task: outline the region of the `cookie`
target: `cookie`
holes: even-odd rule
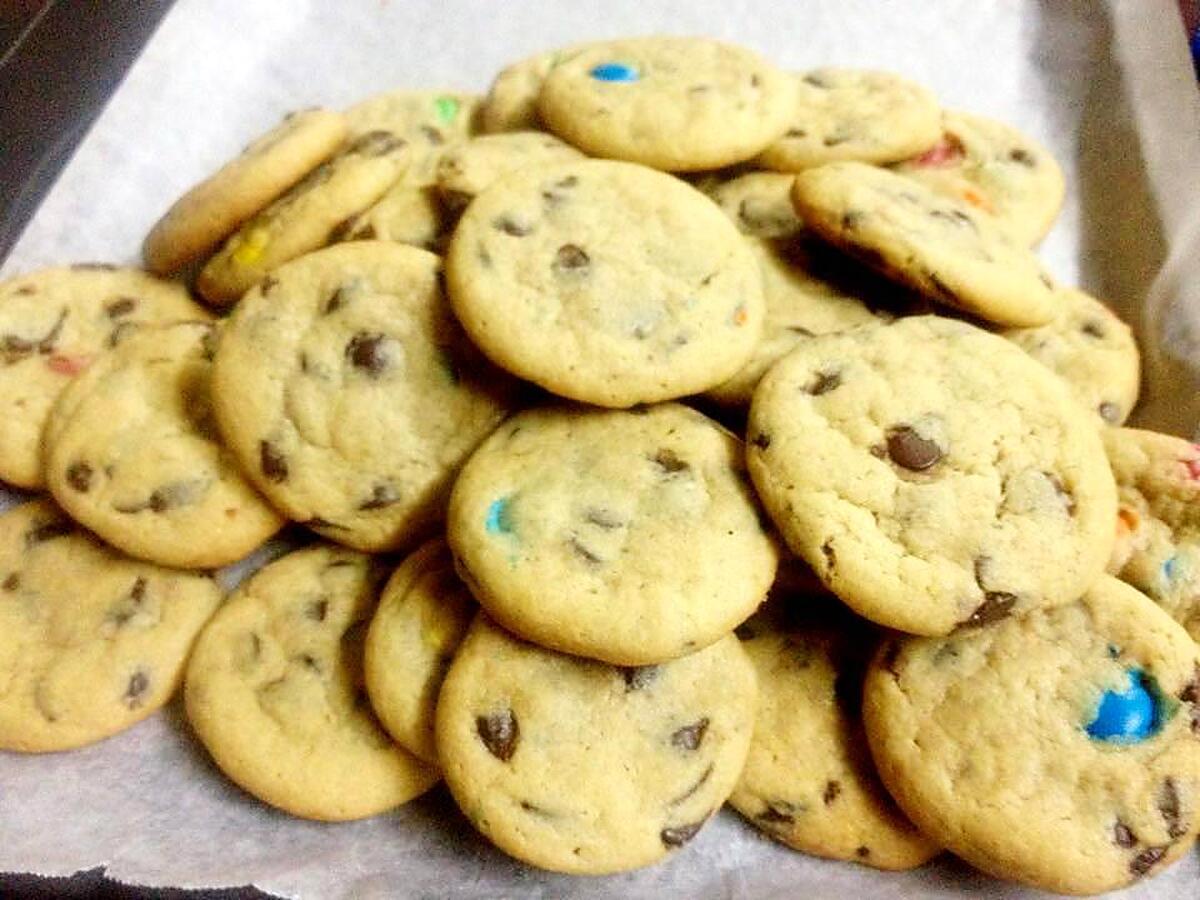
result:
[[[1101,302],[1081,291],[1064,289],[1059,296],[1061,311],[1049,324],[1036,328],[1007,330],[1002,334],[1064,379],[1084,406],[1097,414],[1105,424],[1120,425],[1129,415],[1137,401],[1140,379],[1140,356],[1132,331],[1116,314]]]
[[[398,90],[369,98],[347,109],[345,115],[352,137],[359,137],[378,130],[388,131],[408,143],[417,168],[423,168],[426,161],[436,162],[436,156],[442,149],[466,138],[474,132],[480,101],[476,95],[453,91],[432,91]]]
[[[800,343],[813,335],[833,333],[876,322],[889,315],[887,305],[869,306],[860,297],[888,298],[889,305],[901,292],[882,279],[872,278],[859,267],[801,232],[790,237],[772,241],[749,238],[749,244],[760,262],[766,305],[766,317],[762,336],[749,361],[730,379],[706,392],[706,396],[726,407],[745,408],[749,406],[755,387],[767,371]]]
[[[901,175],[857,162],[830,164],[798,173],[792,196],[804,224],[825,239],[856,256],[866,264],[940,302],[1000,325],[1030,327],[1047,324],[1062,310],[1053,283],[1031,251],[1011,241],[989,218],[967,205]]]
[[[325,162],[243,226],[201,270],[196,281],[197,290],[209,301],[222,306],[234,302],[279,265],[328,244],[345,221],[375,203],[397,179],[407,165],[410,151],[407,142],[382,129],[355,138],[333,158]]]
[[[537,100],[546,77],[555,66],[585,46],[581,44],[535,55],[506,66],[494,79],[479,109],[480,130],[485,133],[496,133],[514,131],[541,130],[543,126],[537,110]]]
[[[377,599],[380,572],[368,556],[319,543],[287,555],[267,565],[236,590],[200,636],[187,669],[185,685],[186,713],[194,730],[223,773],[252,795],[295,816],[327,821],[359,819],[390,810],[427,791],[439,779],[436,771],[392,742],[373,715],[363,689],[362,642]]]
[[[209,316],[191,298],[184,286],[134,270],[93,263],[65,268],[44,269],[0,282],[0,387],[0,478],[15,486],[32,489],[43,486],[41,450],[42,433],[51,407],[63,388],[133,326],[149,322],[202,318]]]
[[[944,112],[942,120],[943,135],[939,141],[922,154],[895,166],[896,171],[992,216],[997,225],[1015,242],[1027,245],[1035,244],[1049,231],[1061,208],[1065,193],[1065,180],[1059,164],[1043,146],[1011,126],[986,117],[962,112]]]
[[[1104,429],[1102,436],[1118,489],[1117,542],[1109,570],[1149,596],[1200,642],[1200,447],[1177,437],[1138,429]]]
[[[766,239],[788,238],[796,234],[803,228],[790,197],[795,176],[773,172],[751,172],[726,180],[720,180],[704,191],[727,215],[745,235]]]
[[[453,559],[443,540],[429,541],[402,562],[387,583],[367,634],[364,652],[365,685],[373,707],[383,726],[400,745],[426,762],[437,763],[434,733],[434,714],[441,683],[457,649],[478,609],[469,591],[455,575]]]
[[[1191,848],[1200,822],[1200,650],[1178,625],[1136,590],[1103,576],[1077,601],[939,639],[895,639],[885,643],[866,676],[864,718],[873,754],[885,784],[904,810],[928,835],[985,872],[1051,891],[1080,894],[1112,890],[1157,873]]]
[[[923,315],[808,339],[767,373],[756,389],[749,417],[747,449],[749,469],[762,501],[787,542],[846,603],[866,618],[898,630],[935,636],[1074,600],[1104,571],[1112,548],[1117,494],[1096,426],[1058,378],[1006,340],[958,320]]]
[[[942,129],[939,106],[931,91],[892,72],[826,67],[794,76],[796,81],[795,101],[787,130],[756,159],[759,166],[788,173],[832,162],[853,160],[878,164],[900,161],[925,151],[938,142]]]
[[[759,268],[740,234],[709,199],[677,178],[627,163],[586,160],[511,173],[480,194],[465,212],[451,240],[446,263],[450,300],[467,333],[498,365],[561,396],[603,406],[624,407],[698,393],[731,377],[749,358],[761,332],[764,309]]]
[[[622,669],[549,651],[514,638],[480,615],[469,631],[444,682],[437,709],[437,748],[451,793],[472,824],[505,852],[540,868],[579,874],[602,874],[651,864],[690,841],[729,795],[744,762],[754,723],[755,683],[753,670],[733,635],[691,655],[658,666]]]
[[[333,540],[362,550],[381,551],[409,547],[440,518],[454,472],[475,446],[501,421],[511,401],[512,383],[488,366],[465,338],[451,314],[440,287],[440,261],[434,255],[404,245],[366,241],[335,245],[284,265],[247,294],[225,326],[213,370],[213,406],[222,434],[246,474],[278,510]]]
[[[860,716],[862,675],[874,636],[847,616],[824,622],[814,615],[793,615],[791,607],[807,610],[822,603],[824,598],[791,594],[772,597],[770,610],[759,613],[737,630],[743,647],[755,668],[759,693],[754,733],[745,767],[728,803],[763,832],[790,847],[820,857],[850,861],[877,868],[896,870],[918,867],[940,852],[938,845],[922,835],[900,811],[881,784],[867,747]]]
[[[378,200],[365,210],[347,220],[335,230],[331,238],[336,242],[351,240],[380,240],[401,243],[432,251],[439,251],[444,241],[449,224],[435,184],[423,178],[403,177]]]
[[[347,135],[347,123],[339,113],[323,109],[311,109],[289,114],[282,123],[250,144],[236,157],[176,201],[151,230],[143,243],[142,254],[148,270],[162,274],[170,273],[209,254],[236,229],[330,156]]]
[[[33,752],[66,750],[93,743],[132,726],[166,704],[180,684],[188,652],[199,630],[217,608],[222,595],[211,578],[174,571],[131,559],[102,544],[72,522],[49,501],[39,499],[0,513],[0,749]]]
[[[188,568],[217,568],[241,559],[272,536],[285,522],[243,478],[231,454],[220,444],[211,412],[209,385],[217,331],[211,323],[194,321],[139,328],[66,387],[52,411],[45,432],[46,481],[51,492],[70,515],[112,545],[136,557],[164,565]]]
[[[439,159],[436,172],[438,190],[445,206],[452,214],[459,214],[483,190],[502,177],[520,169],[571,161],[582,158],[583,154],[551,135],[541,132],[522,131],[475,137],[445,151]]]
[[[551,131],[591,155],[629,161],[669,171],[696,171],[723,167],[754,157],[783,134],[793,113],[796,88],[792,79],[756,53],[744,48],[704,38],[648,37],[594,43],[577,49],[547,72],[537,102],[539,117]]]
[[[621,665],[645,665],[677,657],[713,643],[752,613],[769,589],[777,563],[776,545],[763,530],[744,474],[741,441],[699,413],[676,403],[632,411],[610,411],[558,405],[519,413],[494,433],[467,462],[454,485],[447,521],[448,536],[463,578],[492,617],[517,634],[548,647]]]

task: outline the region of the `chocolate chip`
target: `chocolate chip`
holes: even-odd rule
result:
[[[888,453],[892,461],[903,468],[913,471],[925,471],[942,459],[944,453],[935,441],[923,437],[909,426],[899,426],[890,430],[886,436]]]
[[[824,542],[820,548],[825,560],[826,568],[826,572],[830,572],[836,567],[836,553],[832,543],[832,539]]]
[[[308,619],[319,622],[324,622],[328,614],[329,604],[328,599],[323,598],[309,604],[305,609],[305,615]]]
[[[1181,701],[1195,705],[1200,703],[1200,663],[1196,663],[1194,667],[1194,674],[1192,680],[1185,684],[1178,695]]]
[[[586,252],[577,245],[568,243],[559,247],[556,253],[553,267],[556,272],[563,273],[574,273],[588,268],[590,264],[590,258]]]
[[[1010,160],[1031,168],[1035,165],[1035,159],[1029,152],[1022,148],[1017,147],[1010,150],[1009,155]]]
[[[346,305],[354,289],[353,285],[347,284],[338,287],[325,303],[322,309],[322,314],[330,314],[340,309]]]
[[[146,579],[140,576],[136,578],[129,592],[129,599],[136,605],[140,605],[145,596],[147,585]]]
[[[13,293],[17,296],[29,296],[37,293],[37,288],[32,285],[26,285],[22,285],[16,288]]]
[[[840,134],[826,136],[822,142],[825,147],[834,147],[846,143],[849,139],[848,135]]]
[[[78,461],[71,464],[66,471],[66,479],[68,484],[77,491],[85,493],[89,490],[93,474],[93,468],[86,462]]]
[[[20,587],[21,581],[20,575],[16,573],[10,573],[0,585],[5,591],[11,592],[15,591]]]
[[[134,709],[142,705],[146,693],[151,685],[148,675],[139,669],[130,677],[122,700],[128,708]]]
[[[870,849],[866,846],[859,846],[855,851],[857,858],[864,859],[870,857]]]
[[[26,548],[31,547],[42,542],[70,534],[73,530],[73,524],[66,520],[57,520],[36,525],[26,533],[25,538]]]
[[[146,578],[138,576],[134,582],[128,594],[112,607],[106,618],[116,626],[121,627],[133,619],[141,608],[146,594]]]
[[[1047,289],[1051,290],[1055,289],[1053,283],[1049,276],[1043,272],[1038,275],[1039,280]]]
[[[679,848],[695,837],[705,823],[706,819],[701,820],[691,824],[664,828],[660,833],[660,837],[664,845],[669,848]]]
[[[790,138],[803,138],[807,136],[807,131],[799,128],[793,128],[786,131],[785,137]]]
[[[379,236],[373,223],[368,222],[354,231],[351,236],[357,240],[374,240]]]
[[[1112,402],[1106,401],[1099,404],[1098,411],[1103,420],[1112,424],[1119,424],[1121,417],[1121,410],[1119,406]]]
[[[841,218],[841,227],[843,231],[855,230],[865,215],[860,211],[852,210],[843,214]]]
[[[111,319],[115,319],[129,314],[134,311],[138,304],[138,299],[130,297],[120,297],[108,302],[105,306],[105,311],[107,316]]]
[[[1169,838],[1176,839],[1187,833],[1188,829],[1182,821],[1180,800],[1177,787],[1173,778],[1167,777],[1160,788],[1157,804],[1166,825]]]
[[[277,447],[268,441],[264,440],[260,442],[260,467],[263,474],[268,480],[277,483],[285,482],[289,475],[288,465],[285,457]]]
[[[567,542],[573,552],[587,563],[591,565],[596,565],[602,563],[603,559],[579,540],[576,536],[572,535]]]
[[[1086,335],[1099,339],[1103,339],[1106,334],[1103,323],[1097,320],[1090,320],[1081,325],[1081,331]]]
[[[477,716],[476,721],[476,732],[490,753],[497,758],[506,762],[512,758],[518,742],[520,731],[516,717],[511,709],[504,709],[485,716]]]
[[[155,489],[144,502],[127,505],[114,504],[114,509],[118,512],[126,514],[134,514],[147,510],[157,513],[161,513],[174,508],[189,505],[208,489],[208,481],[191,479],[172,482]]]
[[[296,658],[297,662],[305,668],[319,674],[322,668],[316,658],[309,654],[302,654]]]
[[[365,134],[350,144],[344,152],[374,157],[380,157],[394,152],[404,147],[407,142],[391,132],[384,130],[374,130]]]
[[[806,83],[812,86],[824,89],[828,89],[830,86],[822,77],[814,73],[809,73],[804,75],[802,80]]]
[[[977,227],[972,219],[965,213],[956,209],[942,210],[944,209],[934,209],[929,212],[931,217],[945,221],[957,227],[966,226],[973,230],[977,231]]]
[[[268,274],[259,283],[260,290],[263,295],[269,295],[280,283],[277,277]],[[342,225],[348,224],[343,222]],[[341,240],[339,238],[334,240]]]
[[[690,469],[690,465],[682,459],[673,451],[667,448],[661,448],[650,460],[661,468],[665,474],[670,475],[676,474]]]
[[[610,511],[605,509],[592,507],[585,511],[584,518],[587,523],[595,525],[600,528],[607,530],[612,530],[622,526],[626,523]]]
[[[768,449],[771,443],[771,439],[769,435],[765,433],[759,433],[751,440],[751,444],[761,450],[765,450]]]
[[[492,222],[492,227],[510,236],[521,237],[528,235],[533,230],[531,226],[516,221],[508,216],[500,216]]]
[[[137,331],[141,328],[141,324],[133,321],[118,322],[112,329],[107,339],[107,344],[109,348],[115,348],[125,339],[131,334]]]
[[[1062,480],[1056,474],[1047,472],[1044,475],[1054,488],[1058,496],[1063,503],[1065,509],[1069,516],[1074,516],[1076,505],[1075,499],[1070,491],[1066,487]]]
[[[1168,847],[1162,846],[1150,847],[1133,857],[1129,865],[1130,872],[1136,877],[1142,877],[1165,856]]]
[[[365,371],[372,378],[377,377],[387,369],[391,361],[387,346],[388,338],[382,333],[357,332],[346,345],[345,355],[352,365]]]
[[[827,806],[833,803],[842,792],[842,787],[839,781],[831,780],[827,782],[822,798],[825,805]]]
[[[657,678],[659,673],[659,667],[655,665],[624,668],[622,672],[626,687],[626,692],[642,690]]]
[[[214,360],[217,348],[218,333],[215,327],[207,323],[200,339],[201,352],[202,358],[208,361]]]
[[[966,620],[961,623],[959,627],[968,628],[980,627],[991,624],[1008,616],[1017,602],[1017,596],[1011,593],[995,591],[985,593],[985,599]]]
[[[707,717],[703,717],[691,725],[681,727],[672,734],[670,740],[672,745],[679,749],[691,751],[697,750],[703,741],[711,720]]]
[[[806,393],[816,396],[824,394],[836,389],[842,384],[840,372],[832,372],[828,373],[822,372],[816,374],[813,379],[804,389]]]
[[[387,483],[374,485],[371,497],[361,503],[358,508],[365,511],[384,508],[397,502],[400,498],[400,492],[394,485]]]
[[[1132,848],[1137,843],[1136,838],[1130,828],[1120,821],[1118,821],[1114,824],[1113,831],[1113,840],[1116,845],[1123,848]]]
[[[427,125],[421,125],[420,130],[430,144],[435,146],[439,146],[443,144],[445,139],[443,135],[439,130]]]
[[[758,821],[769,824],[794,824],[796,809],[794,805],[783,801],[768,802],[763,812],[759,813],[756,817]]]

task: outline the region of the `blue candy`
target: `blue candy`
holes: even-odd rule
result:
[[[495,500],[489,505],[485,518],[485,528],[488,533],[497,534],[510,534],[513,530],[510,507],[510,497],[503,497]]]
[[[591,70],[590,75],[599,81],[628,83],[638,81],[641,76],[635,67],[622,63],[613,62],[599,64]]]
[[[1120,693],[1110,690],[1105,691],[1093,720],[1086,728],[1088,735],[1094,739],[1125,744],[1143,741],[1158,731],[1162,725],[1153,688],[1148,676],[1141,669],[1129,669],[1128,673],[1129,685],[1125,691]]]
[[[1165,561],[1161,566],[1161,570],[1164,581],[1168,584],[1174,580],[1177,573],[1178,565],[1178,556],[1172,556]]]

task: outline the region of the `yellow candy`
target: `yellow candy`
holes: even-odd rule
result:
[[[246,266],[252,265],[260,260],[269,241],[269,234],[267,229],[263,227],[256,227],[250,229],[241,239],[240,243],[233,252],[231,258],[235,265]]]

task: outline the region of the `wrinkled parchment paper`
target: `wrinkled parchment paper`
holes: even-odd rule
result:
[[[932,87],[946,104],[1006,119],[1047,144],[1063,164],[1070,185],[1065,210],[1040,252],[1052,272],[1107,299],[1138,327],[1147,364],[1142,424],[1190,435],[1200,415],[1200,108],[1174,0],[903,0],[694,0],[690,2],[523,0],[179,0],[57,183],[0,273],[83,259],[134,262],[144,232],[174,198],[291,109],[318,103],[339,106],[396,86],[486,89],[492,74],[513,58],[577,40],[658,32],[705,34],[747,43],[790,68],[830,63],[895,69]],[[392,814],[356,823],[329,825],[296,820],[253,801],[219,774],[190,733],[176,705],[126,733],[81,751],[38,757],[0,753],[0,870],[63,874],[103,864],[115,878],[134,883],[185,886],[252,884],[283,895],[308,898],[431,897],[739,898],[948,897],[968,891],[998,898],[1036,895],[977,874],[951,858],[900,875],[812,859],[778,847],[727,811],[663,865],[622,876],[575,879],[536,871],[510,860],[477,837],[442,789]],[[1196,899],[1200,894],[1200,858],[1194,853],[1165,875],[1131,888],[1122,897]]]

